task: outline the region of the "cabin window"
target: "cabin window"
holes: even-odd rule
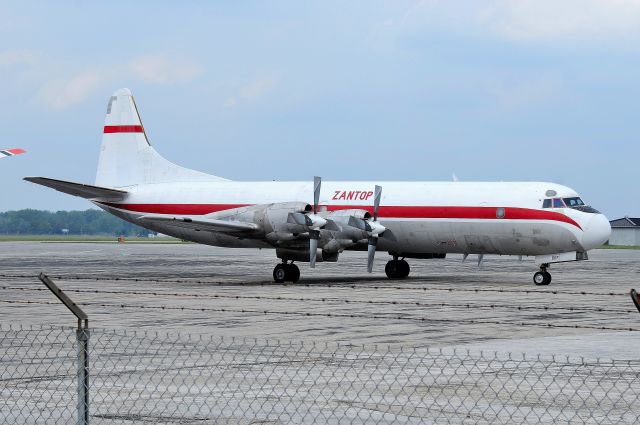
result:
[[[503,219],[505,216],[505,209],[503,208],[497,208],[496,213],[496,217],[499,219]]]

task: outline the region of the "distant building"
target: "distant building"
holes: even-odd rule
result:
[[[640,218],[631,218],[626,216],[622,218],[610,221],[612,230],[610,239],[609,240],[609,245],[630,246],[636,246],[640,245]]]

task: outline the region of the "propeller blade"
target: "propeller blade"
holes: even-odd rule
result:
[[[378,212],[380,201],[381,201],[382,187],[378,185],[375,186],[374,208],[374,212],[373,221],[377,221],[378,219]]]
[[[328,219],[327,220],[327,224],[323,227],[325,230],[341,232],[342,231],[342,227],[335,222],[334,220]]]
[[[318,207],[320,195],[321,185],[321,177],[315,175],[314,180],[314,198],[313,213],[316,214],[318,213]]]
[[[368,252],[368,258],[367,271],[372,274],[373,265],[375,254],[378,238],[376,237],[371,237],[370,239],[369,237]]]
[[[311,268],[315,268],[316,259],[318,243],[319,233],[321,232],[314,230],[310,232],[310,266]]]
[[[368,222],[366,220],[362,219],[352,216],[349,217],[348,225],[352,227],[354,227],[363,231],[370,231],[371,229]]]
[[[306,226],[307,224],[307,217],[304,213],[289,213],[287,221],[292,224],[297,224],[302,226]]]
[[[313,228],[315,229],[320,228],[324,228],[328,221],[322,217],[318,215],[308,215],[300,213],[289,213],[287,221],[292,224],[296,224],[308,228]]]

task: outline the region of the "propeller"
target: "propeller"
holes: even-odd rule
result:
[[[368,247],[367,251],[368,255],[367,270],[370,274],[372,271],[374,258],[379,236],[392,240],[396,240],[391,232],[378,222],[379,205],[381,200],[382,190],[381,186],[375,185],[374,206],[374,216],[367,220],[351,216],[349,219],[349,225],[359,229],[368,233]]]
[[[317,253],[318,243],[320,236],[320,229],[323,229],[339,231],[340,229],[334,221],[324,218],[317,214],[319,211],[318,206],[320,197],[321,183],[321,177],[315,176],[314,179],[314,197],[313,208],[311,212],[306,214],[297,212],[298,213],[290,213],[288,220],[289,222],[303,226],[308,229],[310,240],[310,267],[313,268],[315,267]]]
[[[316,226],[311,227],[309,232],[310,238],[310,267],[313,268],[315,267],[318,243],[318,240],[320,236],[319,228],[325,225],[328,222],[323,218],[317,215],[321,186],[321,177],[317,176],[314,176],[314,192],[313,215],[313,220],[309,215],[305,216],[312,221]]]

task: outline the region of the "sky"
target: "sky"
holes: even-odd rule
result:
[[[204,1],[90,1],[44,2],[0,0],[0,148],[24,147],[29,153],[0,161],[0,211],[27,208],[54,210],[90,208],[91,203],[22,181],[23,176],[43,176],[93,184],[107,101],[114,91],[124,86],[132,89],[151,143],[163,156],[178,164],[235,180],[310,180],[317,174],[328,180],[451,180],[453,172],[463,181],[550,181],[574,187],[586,201],[612,218],[640,215],[640,197],[637,190],[640,122],[640,0],[330,1],[317,2],[277,1],[212,2]]]

